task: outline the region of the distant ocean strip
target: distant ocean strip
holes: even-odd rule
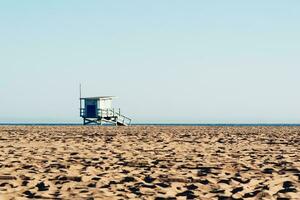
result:
[[[280,126],[285,126],[289,127],[294,126],[300,126],[300,124],[296,124],[278,123],[268,123],[240,124],[229,124],[215,123],[209,124],[211,123],[198,123],[200,124],[194,123],[190,123],[192,124],[186,123],[133,123],[135,124],[131,124],[131,126],[226,126],[230,127],[241,126]],[[81,126],[84,124],[80,123],[0,123],[0,126]],[[90,126],[100,126],[98,125],[87,125]],[[113,125],[104,125],[107,126],[115,126]]]

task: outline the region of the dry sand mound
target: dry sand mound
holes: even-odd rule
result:
[[[300,127],[157,127],[153,126],[145,127],[140,126],[126,127],[99,127],[95,126],[85,127],[43,127],[1,126],[0,131],[0,199],[26,198],[45,199],[225,199],[300,199]]]

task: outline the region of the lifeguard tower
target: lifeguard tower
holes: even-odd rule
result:
[[[83,123],[84,125],[91,124],[98,124],[102,125],[104,123],[108,123],[113,124],[117,126],[127,126],[131,124],[131,119],[121,114],[120,109],[116,109],[112,108],[112,100],[116,97],[112,96],[101,96],[97,97],[90,97],[80,98],[80,115],[83,119]]]

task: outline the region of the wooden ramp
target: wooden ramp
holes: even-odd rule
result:
[[[99,116],[106,121],[110,123],[117,124],[115,125],[122,126],[127,126],[131,124],[131,119],[121,114],[119,110],[117,113],[114,109],[100,109],[99,112],[100,110]]]

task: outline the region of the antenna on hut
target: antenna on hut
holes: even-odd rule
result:
[[[81,117],[83,113],[82,104],[82,99],[81,86],[81,82],[79,85],[79,93],[80,99],[79,97],[80,103],[80,115]]]
[[[81,93],[82,95],[81,90],[81,82],[79,85],[79,90],[80,100],[82,96]]]

